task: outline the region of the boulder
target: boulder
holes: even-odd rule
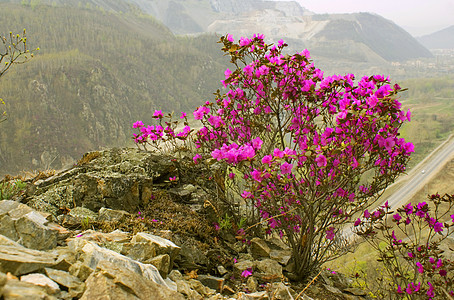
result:
[[[55,248],[57,245],[57,241],[65,238],[70,234],[67,230],[55,223],[52,223],[48,220],[51,219],[50,215],[36,211],[24,204],[9,200],[0,201],[0,233],[13,240],[18,242],[28,248],[40,250],[46,250]]]
[[[181,248],[176,245],[172,242],[166,239],[150,234],[142,232],[139,232],[132,238],[129,244],[127,244],[122,252],[133,259],[145,263],[150,263],[157,256],[163,254],[167,254],[170,259],[167,270],[163,270],[167,273],[171,271],[174,262],[176,258],[179,253]]]
[[[67,272],[50,268],[45,268],[45,272],[49,278],[56,282],[61,286],[68,290],[68,293],[73,297],[77,297],[79,298],[82,294],[85,288],[85,283],[81,281],[78,277],[74,276]]]
[[[9,244],[6,237],[2,237],[3,242],[0,248],[0,272],[10,272],[17,276],[33,272],[47,267],[54,266],[56,263],[57,256],[54,254],[42,251],[26,248],[13,241],[9,240]]]
[[[279,281],[282,279],[283,275],[282,271],[282,266],[276,261],[272,259],[263,259],[265,260],[256,261],[255,263],[255,267],[256,271],[253,275],[257,277],[263,281],[270,282],[275,281]]]
[[[113,263],[119,267],[125,268],[161,285],[168,287],[158,270],[153,265],[141,263],[123,255],[108,249],[99,246],[93,242],[80,239],[74,239],[69,243],[71,248],[79,255],[80,259],[85,265],[94,270],[97,268],[98,263],[105,260]]]
[[[269,258],[271,249],[265,241],[261,239],[256,237],[251,240],[251,254],[255,259],[264,258]]]
[[[27,191],[24,201],[32,207],[50,213],[56,217],[60,215],[59,208],[68,208],[72,210],[76,207],[82,207],[87,208],[94,212],[98,212],[102,208],[117,210],[122,210],[132,213],[137,212],[137,208],[147,205],[151,197],[154,186],[166,183],[171,176],[175,176],[176,167],[171,157],[141,151],[135,148],[114,148],[108,150],[86,153],[82,159],[73,167],[43,180],[37,180],[27,187]]]
[[[95,271],[89,277],[86,282],[86,289],[81,298],[82,300],[101,299],[140,299],[155,300],[168,299],[183,300],[184,298],[181,294],[166,287],[158,284],[134,272],[129,269],[108,261],[103,260],[98,263]]]

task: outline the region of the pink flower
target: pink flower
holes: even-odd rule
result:
[[[395,143],[394,138],[390,137],[386,139],[385,139],[384,143],[384,147],[389,151],[392,151],[392,149],[395,145]]]
[[[138,121],[133,124],[133,128],[137,128],[145,126],[144,125],[142,121]]]
[[[187,114],[184,112],[182,112],[180,118],[181,119],[182,119],[186,118]]]
[[[154,115],[153,113],[153,118],[157,118],[161,119],[163,116],[163,114],[161,110],[155,110]]]
[[[270,164],[272,160],[272,156],[271,155],[267,155],[263,157],[261,161],[264,164]],[[453,223],[454,221],[454,216],[453,218]]]
[[[318,167],[325,167],[327,164],[327,160],[325,156],[323,155],[319,155],[315,160],[316,162]]]
[[[169,180],[172,182],[176,181],[176,176],[172,177],[169,177]]]
[[[285,153],[279,149],[277,148],[275,148],[273,153],[274,157],[280,158],[284,157]]]
[[[248,268],[244,270],[241,275],[242,277],[247,278],[250,276],[252,276],[252,268]]]
[[[418,272],[422,274],[424,271],[424,269],[421,263],[419,262],[417,262],[416,265],[418,268]]]
[[[199,106],[197,110],[193,112],[194,118],[197,120],[202,120],[205,114],[209,113],[210,111],[210,109],[209,108],[204,106]]]
[[[370,218],[370,214],[368,210],[366,209],[364,212],[364,216],[366,219]]]
[[[393,219],[398,222],[403,218],[398,214],[397,213],[393,215]]]
[[[438,222],[437,221],[434,225],[434,227],[433,227],[435,232],[441,232],[443,231],[443,227],[444,227],[442,223]]]
[[[278,41],[278,46],[281,47],[284,45],[284,41],[282,39]]]
[[[234,42],[233,36],[231,34],[227,34],[227,40],[231,42]]]
[[[198,162],[202,157],[200,154],[196,154],[193,158],[194,163],[197,164]]]
[[[403,147],[405,152],[408,154],[414,152],[414,145],[410,142],[406,143],[405,143]]]
[[[256,169],[255,169],[251,172],[251,176],[255,181],[260,182],[262,181],[261,171],[260,171]]]
[[[263,143],[263,141],[258,137],[252,140],[252,147],[257,150],[261,149],[261,147]]]
[[[292,172],[293,165],[286,162],[284,162],[280,167],[282,175],[283,174],[288,174]]]
[[[232,180],[234,179],[235,175],[236,174],[232,172],[228,174],[229,178]]]
[[[326,239],[333,240],[335,235],[334,232],[334,227],[329,227],[327,231],[326,232]]]
[[[361,219],[359,218],[354,222],[354,226],[359,226],[361,223]]]
[[[227,68],[224,74],[225,75],[225,79],[227,79],[231,76],[232,72],[231,70]]]
[[[410,108],[407,112],[406,116],[408,121],[411,121],[411,113]]]
[[[244,198],[247,199],[249,198],[253,198],[253,196],[251,192],[247,191],[242,191],[244,192],[240,195]]]

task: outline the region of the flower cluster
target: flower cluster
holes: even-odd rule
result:
[[[373,212],[365,214],[362,219],[358,219],[355,223],[359,235],[364,237],[380,254],[380,258],[388,272],[388,278],[392,283],[388,290],[402,297],[423,296],[427,299],[436,299],[447,294],[454,296],[454,263],[443,256],[443,252],[439,248],[440,243],[452,233],[451,228],[454,224],[454,214],[448,215],[454,205],[454,195],[443,195],[436,194],[428,197],[428,202],[421,202],[415,205],[409,203],[397,209],[396,213],[388,206],[382,206]],[[383,248],[383,241],[387,246]]]
[[[161,110],[155,110],[152,117],[158,121],[158,124],[145,126],[142,121],[138,121],[133,124],[133,128],[139,130],[139,134],[133,134],[134,141],[138,146],[141,145],[146,149],[146,145],[151,145],[156,150],[162,150],[161,147],[169,144],[176,145],[176,141],[180,140],[184,141],[188,138],[192,131],[187,121],[187,115],[183,111],[181,114],[180,119],[184,119],[184,126],[181,130],[177,131],[179,123],[178,121],[172,121],[172,114],[164,115]],[[165,117],[168,121],[163,121]]]

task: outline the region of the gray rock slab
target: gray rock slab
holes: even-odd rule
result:
[[[99,262],[104,261],[109,261],[120,267],[130,270],[158,284],[168,287],[166,283],[155,266],[148,264],[144,264],[111,250],[99,246],[93,242],[79,239],[76,239],[70,242],[70,246],[74,251],[80,255],[80,259],[89,267],[95,270]]]
[[[3,290],[2,299],[7,300],[44,300],[42,299],[51,300],[55,300],[57,299],[54,295],[50,295],[46,292],[46,288],[41,286],[30,283],[17,280],[8,280]]]
[[[100,261],[95,272],[90,275],[86,282],[86,290],[80,300],[103,299],[141,299],[154,300],[169,299],[182,300],[185,298],[179,293],[145,278],[134,272],[115,263],[107,261]]]
[[[2,245],[0,248],[0,271],[5,273],[10,272],[16,276],[33,272],[43,268],[52,266],[56,264],[56,260],[57,256],[54,254],[37,250],[29,249],[21,246],[13,245]]]

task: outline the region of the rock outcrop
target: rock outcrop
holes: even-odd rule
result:
[[[249,246],[240,241],[220,239],[207,220],[209,216],[200,203],[208,194],[201,193],[209,183],[202,187],[195,179],[199,168],[186,173],[174,159],[130,149],[114,149],[86,154],[77,166],[50,177],[30,181],[27,191],[11,200],[0,200],[0,299],[11,299],[211,299],[365,299],[365,292],[353,287],[347,278],[324,271],[307,290],[301,293],[305,286],[288,280],[290,251],[280,240],[253,238]],[[177,183],[166,179],[177,175]],[[156,206],[152,201],[163,202],[163,206]],[[180,220],[177,211],[184,215]],[[146,204],[153,209],[147,211]]]

